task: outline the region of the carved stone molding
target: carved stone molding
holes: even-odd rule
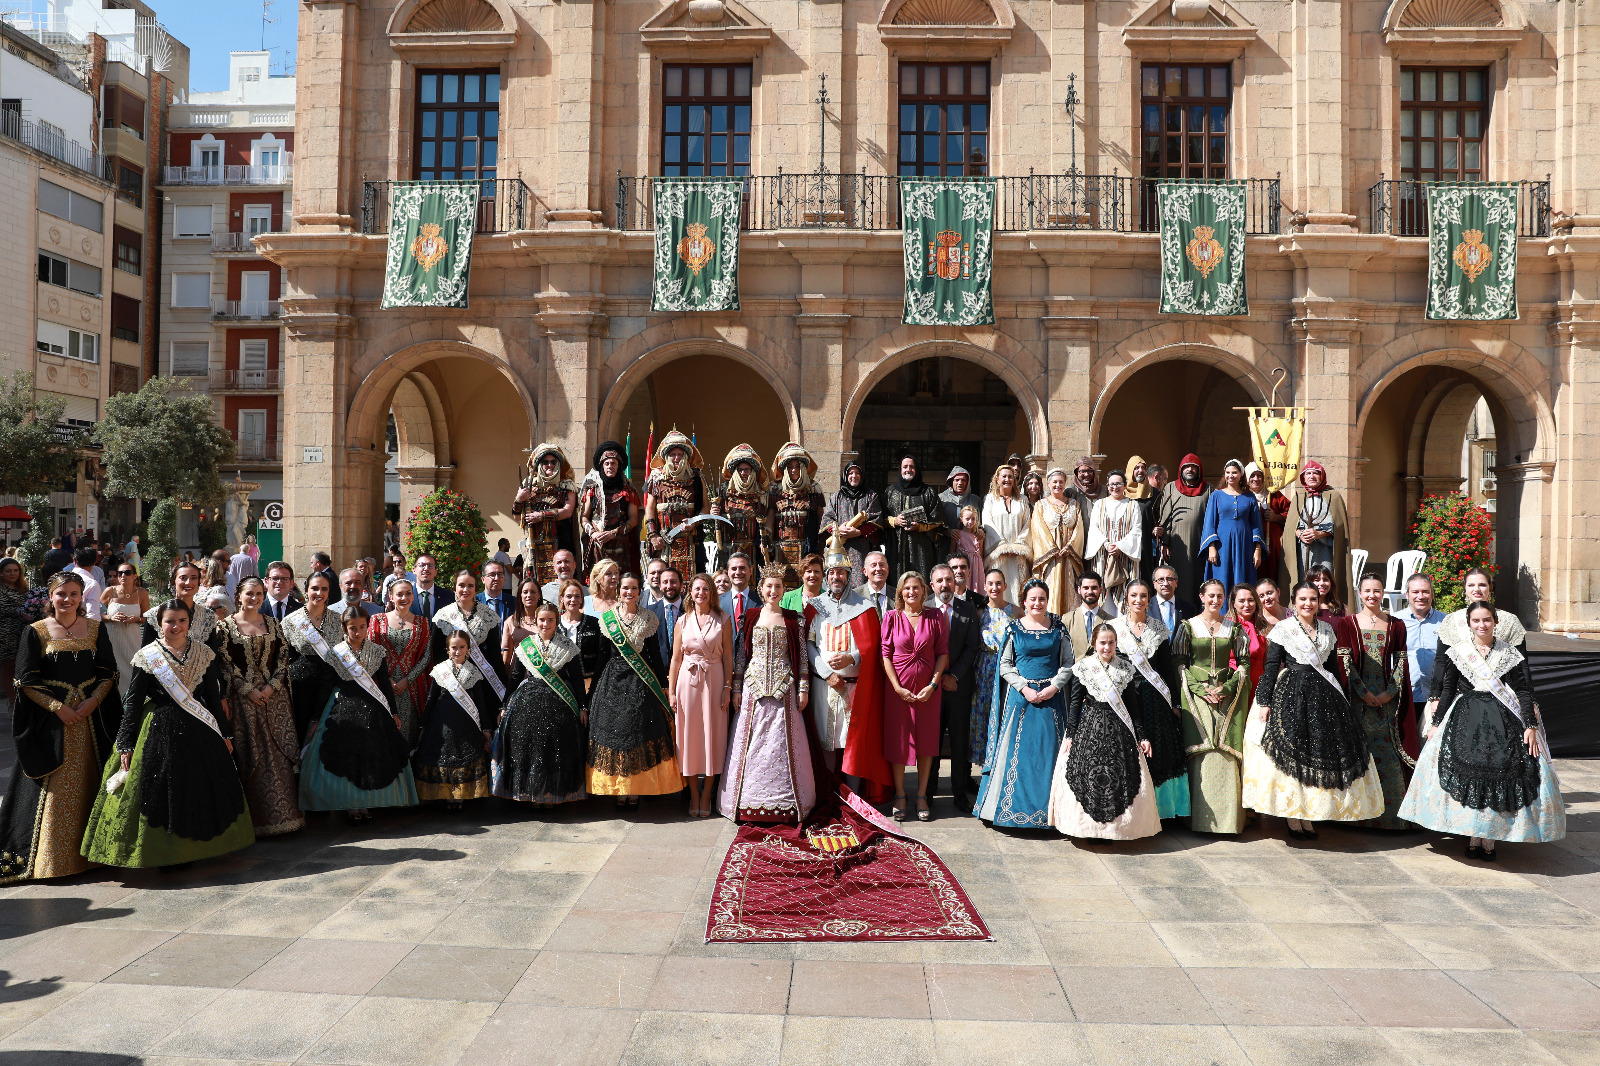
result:
[[[1226,0],[1211,0],[1203,11],[1195,4],[1175,4],[1173,0],[1152,0],[1123,28],[1123,38],[1130,51],[1140,59],[1161,60],[1199,60],[1216,61],[1239,58],[1258,37],[1257,27]]]
[[[1012,37],[1015,27],[1015,15],[1007,0],[885,0],[877,21],[880,37],[891,52],[913,58],[936,52],[941,56],[974,57],[995,55]]]
[[[451,59],[472,58],[493,58],[508,53],[517,40],[517,20],[505,0],[402,0],[389,20],[386,32],[391,46],[416,58],[434,56]]]
[[[644,23],[640,31],[642,44],[648,50],[667,59],[695,58],[710,54],[718,58],[752,58],[758,55],[773,38],[773,31],[766,23],[737,0],[674,0]]]
[[[1526,16],[1515,0],[1392,0],[1383,24],[1386,42],[1393,53],[1402,58],[1428,59],[1436,57],[1442,48],[1448,48],[1452,59],[1482,60],[1504,58],[1511,47],[1522,40],[1528,29]]]

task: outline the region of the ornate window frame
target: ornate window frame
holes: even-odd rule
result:
[[[519,23],[505,0],[477,0],[499,14],[500,28],[492,30],[448,31],[411,31],[407,28],[415,16],[432,3],[451,0],[402,0],[393,13],[386,27],[386,35],[391,46],[406,56],[411,62],[433,64],[492,63],[508,56],[519,37]]]

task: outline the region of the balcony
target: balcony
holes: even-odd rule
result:
[[[1428,235],[1428,189],[1435,184],[1499,184],[1495,183],[1439,183],[1410,180],[1381,180],[1369,189],[1371,232],[1402,236],[1424,237]],[[1513,183],[1519,188],[1517,236],[1531,238],[1548,237],[1551,231],[1550,180],[1541,181],[1521,181]]]
[[[281,391],[283,387],[283,372],[281,368],[272,369],[236,369],[216,370],[210,371],[210,386],[213,391],[265,392]]]
[[[253,239],[259,233],[235,232],[214,232],[212,236],[213,252],[219,254],[232,254],[255,255],[259,254],[252,243]]]
[[[271,300],[230,300],[216,299],[212,305],[212,320],[268,320],[278,318],[281,310],[279,302]]]
[[[115,181],[105,176],[106,163],[102,155],[85,148],[79,142],[67,140],[63,135],[49,131],[23,118],[18,111],[0,111],[0,136],[22,144],[82,172],[90,178]]]
[[[1113,232],[1158,232],[1157,180],[1115,174],[1108,176],[1070,172],[970,180],[990,180],[996,185],[995,232],[1082,230]],[[754,231],[823,228],[863,230],[899,229],[900,178],[888,174],[781,173],[746,177],[742,230]],[[653,178],[618,176],[613,218],[617,229],[653,230]],[[1247,178],[1247,233],[1255,235],[1279,233],[1281,220],[1280,180]]]
[[[246,439],[237,441],[236,458],[242,462],[280,462],[282,457],[281,441],[274,439]]]
[[[534,228],[540,222],[533,217],[534,198],[520,178],[502,178],[482,181],[474,233],[479,234],[504,233]],[[361,232],[368,234],[388,234],[391,187],[405,182],[383,181],[365,181],[363,185],[362,216]]]
[[[170,186],[287,186],[293,183],[293,162],[289,162],[271,165],[180,166],[165,166],[163,183]]]

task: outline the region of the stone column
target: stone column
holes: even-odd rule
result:
[[[298,37],[295,165],[297,172],[293,195],[293,212],[296,228],[318,230],[354,229],[361,194],[354,171],[354,139],[357,128],[355,79],[360,65],[360,0],[302,0]]]
[[[1556,574],[1553,568],[1539,566],[1544,546],[1552,543],[1546,495],[1555,470],[1555,462],[1534,461],[1498,465],[1493,468],[1497,481],[1495,523],[1496,557],[1520,560],[1515,573],[1508,566],[1496,574],[1495,598],[1497,603],[1515,605],[1514,610],[1529,628],[1540,628],[1546,614],[1544,582]]]
[[[1531,542],[1542,546],[1541,625],[1552,630],[1600,635],[1600,477],[1594,472],[1600,460],[1600,436],[1591,413],[1600,405],[1600,326],[1595,306],[1600,297],[1600,256],[1589,251],[1585,240],[1582,254],[1572,256],[1563,278],[1572,306],[1567,318],[1555,324],[1551,331],[1557,361],[1551,376],[1559,383],[1553,413],[1557,438],[1535,454],[1541,459],[1557,459],[1548,484],[1524,480],[1520,513],[1526,517],[1530,511],[1526,495],[1533,489],[1550,515],[1546,540]],[[1570,238],[1568,252],[1576,251],[1580,237]],[[1497,467],[1500,487],[1508,485]]]
[[[845,452],[852,442],[844,438],[843,418],[846,401],[842,383],[845,340],[849,331],[850,317],[843,309],[844,300],[819,297],[801,297],[802,310],[794,319],[799,338],[800,366],[800,387],[797,402],[802,429],[802,442],[818,463],[816,482],[825,494],[832,492],[839,482]]]
[[[331,301],[326,309],[299,308],[285,318],[287,345],[284,393],[284,445],[283,466],[285,522],[284,535],[287,560],[298,566],[304,566],[311,551],[332,551],[346,544],[345,525],[347,485],[344,441],[347,398],[343,370],[351,318],[335,307],[340,301]]]
[[[1051,454],[1046,457],[1029,456],[1030,467],[1042,471],[1054,465],[1068,466],[1073,457],[1090,452],[1093,444],[1089,439],[1095,395],[1091,370],[1096,353],[1098,318],[1088,315],[1047,314],[1043,320],[1047,336],[1047,394],[1044,399],[1050,438]]]
[[[1353,392],[1354,373],[1359,363],[1362,323],[1353,317],[1299,317],[1290,323],[1290,334],[1299,352],[1293,403],[1313,409],[1307,414],[1303,447],[1305,458],[1317,460],[1326,468],[1330,485],[1346,495],[1353,529],[1360,505],[1353,490],[1356,472],[1354,460],[1359,453],[1360,443],[1355,437],[1357,400]]]
[[[1343,0],[1303,0],[1286,6],[1293,12],[1295,45],[1292,51],[1293,89],[1292,158],[1289,187],[1284,190],[1285,199],[1300,209],[1295,221],[1309,232],[1355,231],[1358,219],[1349,210],[1345,59],[1346,32]]]
[[[600,402],[599,371],[601,355],[598,340],[605,332],[609,317],[599,311],[600,298],[552,296],[539,299],[542,309],[533,319],[546,340],[543,385],[536,398],[540,425],[531,427],[534,441],[556,441],[577,471],[586,471],[593,448],[599,443],[598,419]]]
[[[551,190],[549,220],[556,226],[601,226],[602,160],[600,129],[603,119],[605,6],[595,0],[569,0],[551,7],[554,26],[549,41],[554,69],[549,80],[554,99],[555,149],[550,172],[554,184]]]

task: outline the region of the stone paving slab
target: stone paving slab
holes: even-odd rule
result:
[[[991,832],[937,800],[935,821],[907,827],[944,857],[991,926],[993,942],[704,945],[702,935],[714,877],[735,829],[724,820],[685,821],[678,799],[651,800],[624,819],[604,800],[546,812],[493,802],[453,815],[435,807],[385,814],[358,828],[335,816],[314,816],[307,831],[178,872],[96,870],[57,882],[0,888],[0,1063],[185,1066],[276,1062],[392,1066],[663,1063],[1006,1064],[1328,1066],[1600,1066],[1600,760],[1560,763],[1574,833],[1556,846],[1502,845],[1499,864],[1466,864],[1459,840],[1326,828],[1316,843],[1290,843],[1272,823],[1232,839],[1177,831],[1132,844],[1077,844],[1049,833]]]

